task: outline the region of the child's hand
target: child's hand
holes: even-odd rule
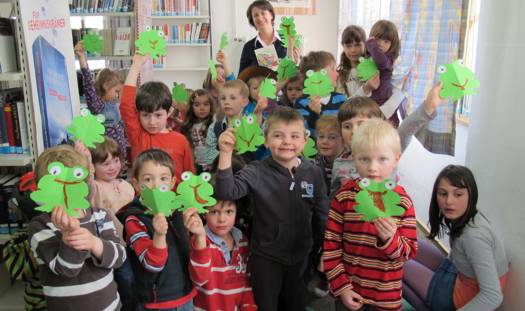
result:
[[[363,305],[363,298],[357,293],[350,289],[346,289],[340,296],[340,298],[344,305],[350,309],[351,310],[359,310]]]
[[[137,66],[140,67],[146,63],[149,57],[149,55],[148,54],[144,55],[138,54],[140,53],[135,53],[132,60],[132,64]]]
[[[65,243],[72,248],[79,251],[87,251],[92,252],[96,255],[101,253],[102,243],[100,239],[92,234],[88,229],[81,227],[73,231],[68,232],[63,238]]]
[[[57,206],[59,207],[55,207],[51,214],[51,220],[54,225],[61,231],[64,232],[62,233],[67,232],[75,230],[79,228],[80,228],[80,224],[77,218],[72,217],[68,215],[62,206]]]
[[[153,216],[153,226],[155,235],[164,236],[167,234],[168,228],[168,223],[166,217],[161,213],[159,213]]]
[[[219,50],[216,55],[216,58],[217,62],[224,65],[227,61],[227,59],[225,53],[221,50]]]
[[[84,42],[80,41],[74,46],[74,51],[76,56],[80,59],[81,58],[85,58],[85,52],[84,48],[83,43]]]
[[[257,104],[254,110],[255,113],[262,113],[268,106],[268,99],[265,97],[260,95],[258,99],[257,100]]]
[[[368,94],[373,91],[378,89],[380,85],[380,73],[378,72],[375,76],[370,79],[365,83],[364,88],[365,94]]]
[[[92,162],[92,157],[91,153],[88,148],[84,145],[82,141],[78,140],[77,140],[74,147],[76,151],[83,155],[86,159],[88,163],[88,169],[91,176],[93,176],[93,175],[95,171],[94,166]]]
[[[188,230],[190,232],[198,236],[205,236],[206,234],[202,220],[199,215],[196,209],[194,208],[188,208],[183,214],[183,221],[185,226]]]
[[[318,96],[311,96],[310,99],[310,101],[308,105],[310,109],[311,110],[315,113],[319,115],[321,114],[322,105],[321,104],[321,98]]]
[[[228,128],[227,130],[222,133],[219,137],[218,142],[219,149],[221,152],[228,153],[232,153],[235,147],[236,138],[235,137],[235,129],[231,128]]]
[[[428,116],[432,116],[434,113],[438,105],[448,101],[445,99],[440,97],[439,94],[441,90],[442,86],[442,85],[441,81],[440,83],[434,86],[427,94],[427,96],[424,102],[424,109]]]
[[[378,232],[378,237],[382,240],[380,241],[386,242],[392,238],[395,234],[397,230],[397,226],[393,219],[391,218],[377,218],[374,222],[375,225]]]

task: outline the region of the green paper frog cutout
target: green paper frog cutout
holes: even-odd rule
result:
[[[64,166],[61,162],[53,162],[48,165],[48,174],[42,177],[38,183],[38,189],[30,195],[32,200],[41,205],[34,209],[44,212],[51,213],[55,207],[62,206],[68,215],[74,217],[79,215],[75,209],[87,209],[90,205],[86,198],[89,191],[87,183],[83,181],[88,177],[88,171],[81,166],[69,167]]]
[[[212,81],[213,80],[217,80],[218,73],[217,70],[215,61],[212,59],[211,58],[208,62],[209,71],[211,76]]]
[[[376,64],[372,58],[368,58],[360,57],[359,59],[359,63],[357,66],[357,77],[362,81],[367,81],[372,78],[377,74],[378,70],[378,68]]]
[[[86,147],[91,148],[96,148],[95,143],[100,143],[104,142],[105,138],[104,139],[105,128],[103,124],[105,120],[104,116],[100,114],[95,116],[87,109],[82,109],[79,116],[75,117],[72,122],[72,124],[67,127],[67,132],[72,136],[72,140],[79,140],[83,142]]]
[[[477,80],[472,71],[468,67],[464,66],[461,60],[456,60],[455,62],[441,66],[437,69],[440,74],[440,82],[442,82],[442,88],[439,95],[443,98],[451,98],[453,102],[458,100],[465,95],[478,93],[476,89],[480,86],[479,80]]]
[[[315,72],[312,70],[308,70],[306,74],[308,78],[304,82],[304,86],[303,93],[312,96],[317,96],[324,97],[329,96],[334,89],[332,82],[328,76],[326,69],[322,69],[322,70]]]
[[[314,159],[318,152],[316,148],[316,144],[313,138],[311,138],[309,129],[308,131],[307,129],[307,141],[302,153],[304,157],[311,160]]]
[[[138,49],[138,53],[142,55],[150,54],[153,59],[157,59],[161,56],[165,56],[167,54],[166,47],[166,41],[164,36],[164,32],[159,30],[151,29],[151,27],[147,26],[145,31],[141,32],[138,39],[135,41],[135,45]]]
[[[89,34],[85,34],[82,38],[82,41],[85,49],[87,52],[101,54],[102,50],[103,41],[101,36],[97,34],[93,34],[87,33]]]
[[[264,136],[262,131],[260,127],[254,114],[250,114],[239,119],[238,118],[233,120],[233,128],[235,128],[235,134],[236,138],[235,147],[237,151],[237,154],[242,154],[249,151],[254,152],[256,151],[258,146],[262,145],[264,142]]]
[[[171,190],[169,185],[162,185],[158,188],[154,189],[146,188],[141,191],[140,195],[140,199],[141,203],[149,209],[144,213],[151,215],[155,215],[161,213],[168,218],[176,210],[176,206],[175,202],[176,194]]]
[[[289,38],[291,38],[295,39],[295,46],[297,47],[301,46],[301,39],[299,35],[297,33],[295,28],[295,24],[294,17],[292,16],[288,17],[284,16],[281,19],[281,24],[280,24],[278,32],[280,36],[283,43],[283,47],[287,48],[288,46]]]
[[[276,85],[276,81],[272,79],[268,78],[265,78],[261,83],[259,93],[262,96],[276,100],[275,99],[277,98],[276,94],[277,92]]]
[[[172,99],[178,103],[182,103],[187,104],[188,102],[189,96],[188,92],[187,92],[184,84],[178,84],[175,82],[173,83],[172,94]]]
[[[189,208],[193,207],[197,209],[198,213],[205,213],[208,211],[203,207],[212,206],[216,204],[216,200],[212,196],[214,192],[213,186],[209,182],[211,178],[211,174],[205,172],[197,176],[188,171],[181,174],[182,181],[177,188],[178,195],[175,199],[177,206],[183,211]]]
[[[387,179],[380,182],[375,182],[367,178],[363,178],[359,183],[360,190],[355,197],[356,202],[355,211],[361,214],[364,221],[372,221],[378,218],[384,218],[392,216],[400,216],[405,213],[405,209],[400,206],[401,198],[394,190],[396,186],[395,182]]]
[[[228,45],[229,44],[227,34],[225,31],[221,36],[220,45],[220,50],[224,50]]]
[[[281,59],[279,63],[279,65],[277,69],[277,77],[278,81],[280,81],[291,78],[296,76],[298,72],[297,67],[294,61],[288,57],[284,57],[286,58]]]

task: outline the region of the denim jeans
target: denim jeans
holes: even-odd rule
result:
[[[457,269],[449,258],[445,258],[440,265],[434,274],[430,283],[429,286],[426,299],[426,304],[431,307],[432,310],[449,311],[456,310],[453,301],[453,292],[457,274]]]
[[[120,296],[122,307],[121,311],[135,311],[137,304],[136,296],[134,293],[133,288],[134,276],[131,264],[128,257],[122,266],[114,270],[114,277],[118,287],[118,292]]]

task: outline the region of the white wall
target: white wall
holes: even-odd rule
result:
[[[250,26],[246,17],[246,10],[253,0],[211,0],[213,47],[214,54],[218,49],[221,34],[226,31],[232,37],[240,38],[244,42],[232,43],[227,49],[227,55],[231,60],[231,65],[234,72],[237,73],[240,58],[240,54],[243,44],[255,36],[256,32],[254,28]],[[319,50],[325,50],[331,52],[336,58],[338,40],[337,35],[339,1],[333,0],[316,0],[317,10],[316,15],[300,15],[294,16],[298,33],[304,36],[304,52]],[[276,16],[276,27],[278,27],[280,20],[280,16]]]
[[[493,0],[483,0],[481,4],[479,38],[478,43],[476,72],[481,84],[481,94],[475,98],[473,104],[466,164],[474,171],[480,192],[479,208],[488,216],[495,230],[504,241],[513,269],[504,304],[504,310],[523,310],[525,305],[524,287],[517,281],[525,279],[525,183],[525,167],[523,163],[525,152],[525,141],[523,125],[525,106],[523,102],[523,74],[525,70],[523,59],[523,52],[525,48],[525,24],[522,19],[525,8],[525,2],[521,0],[508,0],[504,2]]]

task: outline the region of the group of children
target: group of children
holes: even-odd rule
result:
[[[403,263],[416,255],[417,245],[414,207],[409,196],[397,182],[396,167],[411,136],[431,121],[440,102],[439,85],[430,91],[423,105],[400,124],[395,113],[386,119],[380,107],[389,101],[394,91],[390,81],[394,62],[399,52],[399,40],[395,26],[390,21],[379,21],[373,26],[369,40],[359,26],[348,26],[342,36],[343,53],[338,67],[332,54],[323,51],[311,52],[302,58],[297,76],[284,82],[280,99],[274,102],[258,95],[261,75],[247,76],[246,81],[235,79],[222,50],[217,55],[217,79],[207,78],[202,88],[191,92],[185,116],[179,120],[180,132],[171,129],[169,119],[178,114],[168,87],[161,82],[148,82],[137,88],[137,75],[149,56],[136,55],[123,86],[114,82],[114,72],[100,73],[95,87],[80,43],[75,49],[81,64],[88,108],[94,112],[112,116],[106,119],[107,139],[90,150],[77,141],[75,147],[61,146],[49,148],[39,157],[36,165],[37,179],[42,178],[51,162],[89,168],[90,209],[80,211],[80,217],[68,216],[60,206],[50,214],[39,215],[30,223],[31,247],[41,268],[42,283],[49,310],[114,310],[120,306],[125,310],[305,310],[305,270],[319,270],[326,276],[338,310],[358,310],[363,307],[381,310],[401,310]],[[192,208],[169,217],[160,213],[153,216],[145,214],[146,208],[138,198],[144,189],[164,187],[175,189],[184,171],[212,171],[217,203],[202,217]],[[393,189],[401,198],[402,215],[365,222],[354,208],[363,181],[379,182],[387,179],[394,181]],[[264,153],[239,158],[234,153],[236,137],[231,120],[252,112],[264,129]],[[302,95],[304,77],[309,70],[318,71],[325,68],[336,91],[325,98]],[[368,52],[378,66],[379,74],[366,82],[357,80],[356,67],[360,58]],[[307,129],[317,142],[318,154],[313,162],[301,156],[307,140]],[[118,178],[127,159],[131,160],[130,182]],[[235,227],[237,213],[244,213],[241,230]]]

